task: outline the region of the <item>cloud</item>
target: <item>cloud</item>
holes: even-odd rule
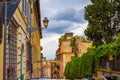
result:
[[[46,57],[48,58],[46,59],[55,59],[55,53],[58,47],[58,37],[59,39],[61,35],[60,34],[52,33],[47,34],[49,33],[45,34],[44,33],[44,37],[41,41],[42,46],[44,47],[42,51],[43,55]]]
[[[76,9],[72,8],[68,9],[65,9],[61,11],[57,11],[59,12],[53,17],[53,20],[56,20],[61,21],[61,20],[73,22],[82,23],[86,22],[84,19],[84,8],[79,10],[78,12]]]
[[[73,23],[69,21],[65,21],[63,20],[59,21],[55,20],[57,21],[52,20],[49,25],[47,29],[48,34],[49,33],[52,32],[60,34],[64,33],[68,27],[69,28],[72,24]]]
[[[85,36],[84,34],[84,30],[85,30],[88,24],[89,23],[85,23],[81,24],[74,24],[74,27],[72,29],[68,29],[71,31],[69,32],[73,32],[75,36],[76,35]]]
[[[69,9],[67,10],[74,9],[79,10],[83,8],[88,4],[90,4],[90,0],[42,0],[40,1],[41,3],[41,16],[44,17],[46,16],[50,18],[54,17],[54,16],[60,12],[61,12],[65,11],[67,13],[66,11],[65,10]],[[71,11],[72,13],[72,10]]]
[[[85,21],[83,15],[84,17],[84,9],[78,10],[79,11],[76,10],[75,12],[75,9],[73,9],[74,11],[71,12],[71,10],[69,10],[65,12],[64,11],[58,14],[54,17],[53,17],[51,21],[50,19],[49,25],[47,31],[49,32],[53,32],[61,34],[62,33],[68,32],[68,28],[71,28],[75,26],[72,24],[84,24],[88,21]]]

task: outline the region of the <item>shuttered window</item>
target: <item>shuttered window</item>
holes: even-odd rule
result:
[[[32,24],[31,19],[31,9],[29,5],[28,6],[28,13],[27,11],[28,15],[28,25],[31,26],[31,22]]]

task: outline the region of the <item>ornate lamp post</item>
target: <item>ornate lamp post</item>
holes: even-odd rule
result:
[[[45,28],[45,30],[48,26],[49,21],[47,17],[46,16],[43,20],[43,22],[44,28],[42,27],[43,28],[39,28],[27,27],[26,31],[30,33],[35,32],[37,30],[43,30]]]

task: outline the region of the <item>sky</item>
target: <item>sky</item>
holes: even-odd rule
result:
[[[84,36],[84,31],[86,28],[88,23],[84,18],[84,12],[85,8],[84,7],[90,4],[90,0],[40,0],[41,17],[42,21],[44,17],[47,17],[49,20],[49,24],[47,29],[43,29],[42,32],[41,47],[42,45],[43,49],[42,51],[44,58],[45,56],[47,60],[50,60],[55,59],[56,50],[58,49],[58,45],[59,45],[58,41],[61,36],[68,32],[72,32],[75,34],[73,35]],[[42,25],[44,28],[43,24]]]

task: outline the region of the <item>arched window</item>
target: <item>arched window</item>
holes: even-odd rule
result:
[[[2,41],[2,22],[0,17],[0,45]]]

